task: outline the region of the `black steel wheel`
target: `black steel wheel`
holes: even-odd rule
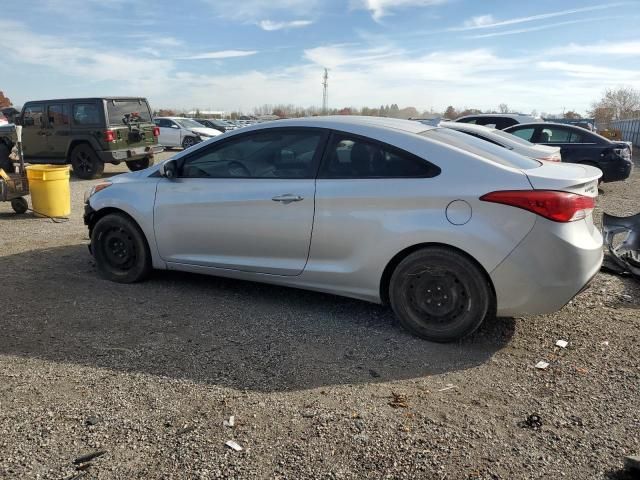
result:
[[[187,149],[198,143],[195,137],[188,136],[184,138],[182,142],[182,147],[185,149]]]
[[[93,179],[100,178],[104,170],[104,164],[98,157],[92,147],[87,144],[80,144],[73,149],[70,156],[70,160],[73,170],[75,176],[82,179]]]
[[[492,302],[492,290],[482,270],[470,259],[454,250],[441,247],[431,247],[414,252],[401,261],[392,274],[389,292],[391,305],[402,326],[421,338],[438,342],[448,342],[457,340],[474,332],[486,317]]]
[[[99,220],[93,229],[91,237],[91,246],[98,270],[103,277],[109,280],[121,283],[131,283],[139,281],[145,278],[151,270],[151,257],[145,236],[137,225],[127,216],[120,214],[108,214]]]
[[[18,197],[11,200],[11,205],[16,214],[23,214],[27,212],[28,208],[28,203],[26,199],[22,197]]]
[[[127,161],[126,164],[130,171],[139,171],[147,168],[153,164],[153,160],[149,156],[144,158],[135,160]]]

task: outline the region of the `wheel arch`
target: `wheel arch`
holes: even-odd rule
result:
[[[446,248],[462,255],[475,264],[483,274],[492,292],[492,297],[490,311],[495,310],[496,300],[496,294],[494,286],[489,274],[486,270],[473,256],[461,249],[448,244],[437,242],[424,242],[407,247],[396,254],[386,265],[381,277],[380,284],[380,299],[384,305],[389,305],[389,290],[391,277],[395,269],[400,263],[404,259],[411,254],[419,250],[434,247]]]
[[[89,237],[91,238],[92,233],[95,226],[99,220],[110,214],[117,214],[121,215],[125,217],[135,224],[142,234],[144,238],[148,248],[150,248],[149,241],[143,229],[138,221],[131,215],[125,211],[121,209],[114,207],[106,207],[99,210],[95,211],[89,216],[87,225],[89,230]]]
[[[92,148],[97,155],[98,150],[95,145],[88,139],[81,138],[79,139],[75,139],[70,142],[66,152],[65,158],[67,163],[70,163],[71,159],[70,158],[72,152],[76,147],[80,145],[85,144]]]

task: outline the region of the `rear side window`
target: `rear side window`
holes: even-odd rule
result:
[[[100,112],[97,104],[93,103],[87,103],[83,104],[75,104],[73,107],[73,123],[76,125],[96,125],[100,123]]]
[[[151,122],[151,114],[146,100],[142,99],[137,100],[107,100],[107,109],[110,125],[120,125],[132,122]]]
[[[319,178],[361,179],[372,178],[418,178],[433,177],[440,173],[440,169],[434,165],[419,157],[391,146],[358,136],[346,134],[334,134],[327,150],[324,163]]]
[[[502,165],[509,167],[520,169],[531,169],[539,167],[542,163],[493,144],[473,137],[460,132],[445,128],[436,128],[421,133],[420,135],[427,137],[460,149],[472,154],[477,155]]]

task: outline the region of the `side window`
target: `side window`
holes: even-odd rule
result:
[[[439,169],[425,160],[407,152],[402,151],[393,147],[346,134],[334,135],[333,140],[329,146],[321,174],[321,178],[412,178],[433,177],[439,173]]]
[[[35,127],[40,128],[43,124],[43,117],[44,109],[42,105],[29,105],[25,107],[23,114],[23,126],[28,128],[29,127]]]
[[[166,119],[156,119],[154,121],[158,127],[169,128],[171,127],[172,123],[170,120]]]
[[[518,137],[528,141],[532,141],[533,135],[535,130],[536,129],[532,127],[530,128],[523,128],[508,132]]]
[[[273,178],[296,179],[311,178],[315,176],[314,160],[324,134],[322,131],[302,131],[270,130],[249,135],[245,135],[202,149],[187,157],[182,167],[181,177],[188,178]]]
[[[570,134],[569,142],[572,143],[586,143],[585,139],[583,134],[578,132],[572,131]]]
[[[100,123],[100,118],[98,106],[99,105],[92,103],[88,104],[74,104],[73,109],[73,121],[75,125],[95,125]]]
[[[68,126],[70,123],[70,109],[69,105],[65,104],[55,104],[48,106],[48,123],[50,127],[55,127]]]
[[[568,143],[571,135],[571,131],[560,128],[554,128],[546,127],[542,129],[540,137],[540,143]]]

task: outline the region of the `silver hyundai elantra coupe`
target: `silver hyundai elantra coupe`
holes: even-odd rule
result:
[[[341,116],[285,120],[255,125],[224,134],[182,151],[163,163],[138,172],[120,175],[94,186],[86,197],[85,216],[91,239],[90,247],[100,274],[109,280],[126,283],[140,281],[154,269],[178,270],[297,287],[389,304],[404,327],[427,340],[449,342],[474,332],[490,313],[506,316],[549,313],[560,309],[587,284],[600,268],[602,257],[602,237],[592,220],[600,171],[586,165],[542,163],[451,129],[429,127],[417,122],[382,118]]]

